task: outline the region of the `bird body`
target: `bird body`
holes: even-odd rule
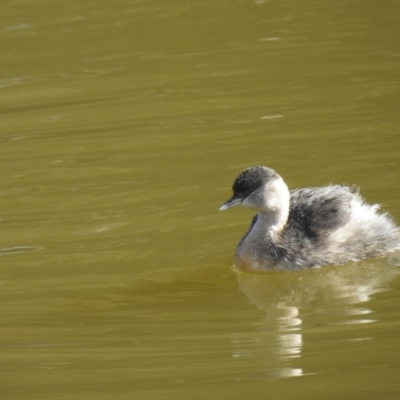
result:
[[[400,249],[400,237],[399,230],[387,214],[377,213],[379,206],[366,204],[355,188],[342,185],[333,185],[324,187],[299,189],[290,192],[281,177],[270,168],[256,166],[245,169],[236,179],[233,185],[233,196],[221,206],[221,210],[237,205],[243,205],[257,211],[248,231],[240,241],[235,251],[235,264],[239,269],[256,271],[273,270],[292,270],[344,263],[382,255]]]

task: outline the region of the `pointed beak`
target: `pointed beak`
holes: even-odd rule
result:
[[[239,205],[242,203],[242,199],[238,198],[234,198],[232,197],[223,204],[222,205],[219,209],[219,211],[221,211],[237,205]]]

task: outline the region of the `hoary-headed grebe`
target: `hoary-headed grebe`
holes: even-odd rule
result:
[[[233,196],[220,207],[220,211],[236,205],[242,205],[257,211],[248,231],[240,241],[235,251],[235,264],[239,269],[256,271],[271,270],[291,270],[343,263],[378,256],[400,249],[400,235],[399,230],[387,214],[377,213],[378,206],[365,204],[355,188],[342,185],[333,185],[324,187],[299,189],[290,192],[283,180],[273,169],[260,166],[246,168],[235,180],[233,186]]]

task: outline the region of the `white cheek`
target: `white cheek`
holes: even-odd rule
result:
[[[254,196],[250,196],[246,198],[242,203],[243,206],[253,209],[257,210],[257,206],[255,201]]]

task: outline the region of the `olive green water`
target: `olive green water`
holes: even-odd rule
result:
[[[235,245],[248,226],[252,213],[238,208],[218,214],[217,207],[230,196],[230,184],[243,167],[261,163],[278,170],[291,188],[337,183],[357,183],[369,202],[379,202],[400,222],[399,188],[400,146],[400,75],[399,6],[397,1],[178,1],[60,1],[3,1],[0,31],[0,298],[0,399],[294,399],[398,399],[400,395],[400,263],[396,257],[304,272],[259,275],[236,273],[230,268]]]

